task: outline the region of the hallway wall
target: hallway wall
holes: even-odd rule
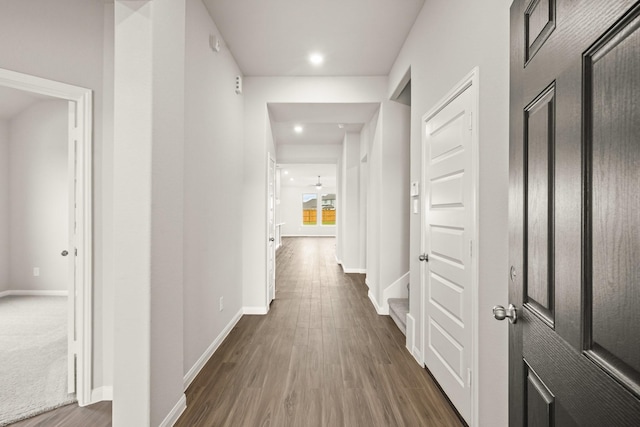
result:
[[[94,169],[93,179],[94,203],[94,330],[94,358],[93,387],[98,388],[111,381],[103,376],[104,331],[103,307],[109,303],[103,296],[103,292],[112,285],[106,281],[104,266],[111,255],[110,230],[107,223],[112,211],[106,193],[112,168],[106,155],[111,148],[111,140],[103,137],[103,53],[104,49],[103,40],[104,9],[107,5],[102,0],[31,0],[27,2],[20,0],[4,0],[0,17],[0,26],[3,35],[0,39],[0,67],[11,70],[84,87],[93,90],[94,121],[93,125]]]
[[[36,103],[11,119],[10,126],[9,160],[10,204],[10,269],[9,286],[11,290],[64,291],[68,290],[68,273],[69,259],[60,255],[63,250],[72,251],[68,246],[69,196],[68,183],[68,102],[63,100],[47,100]],[[35,267],[39,268],[39,277],[32,274]]]
[[[10,255],[9,246],[9,145],[8,122],[0,118],[0,293],[9,289],[9,259]]]
[[[412,102],[411,133],[411,181],[421,180],[421,119],[449,90],[475,67],[479,66],[480,109],[478,114],[480,142],[479,196],[480,240],[477,252],[479,259],[479,311],[477,320],[480,329],[479,372],[474,378],[479,386],[479,425],[506,425],[508,406],[507,366],[508,342],[506,324],[494,321],[489,313],[494,304],[507,304],[508,217],[508,179],[509,1],[502,0],[470,1],[427,0],[391,70],[388,93],[391,94],[411,66]],[[419,260],[420,246],[420,215],[411,215],[411,313],[416,321],[415,337],[420,351],[424,347],[421,338],[423,333],[419,320],[419,306],[421,297]]]
[[[219,53],[212,51],[208,44],[209,34],[219,35],[217,28],[200,0],[188,0],[187,5],[185,92],[185,189],[184,212],[185,231],[184,238],[184,374],[188,372],[229,323],[242,310],[242,277],[243,273],[241,232],[242,228],[243,142],[243,113],[244,97],[234,93],[234,78],[241,73],[224,42]],[[224,297],[224,311],[219,311],[218,302],[220,297]]]

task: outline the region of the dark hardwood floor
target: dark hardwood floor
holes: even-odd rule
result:
[[[276,298],[268,315],[243,317],[187,390],[187,409],[176,425],[180,427],[215,426],[433,426],[461,426],[460,421],[426,371],[419,366],[405,348],[405,338],[389,317],[377,315],[368,297],[363,275],[345,275],[335,261],[335,238],[287,238],[277,255]]]
[[[108,427],[112,425],[111,409],[112,405],[111,402],[101,402],[82,408],[76,404],[68,405],[46,413],[12,424],[11,427]]]
[[[450,405],[424,369],[420,368],[405,347],[405,338],[389,317],[377,315],[368,297],[363,275],[345,275],[335,261],[335,238],[287,238],[277,255],[276,297],[267,316],[244,316],[201,371],[187,391],[187,409],[177,423],[177,427],[258,426],[284,427],[327,426],[412,426],[462,426]],[[20,427],[47,426],[111,426],[111,403],[103,402],[85,409],[72,405],[13,425]]]

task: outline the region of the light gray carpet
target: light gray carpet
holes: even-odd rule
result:
[[[5,426],[9,424],[76,401],[75,394],[67,394],[67,297],[8,296],[0,299],[0,426]]]

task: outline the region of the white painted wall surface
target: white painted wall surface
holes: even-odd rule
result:
[[[380,223],[380,239],[379,243],[380,253],[380,284],[377,297],[379,303],[386,304],[383,298],[383,291],[390,286],[409,271],[409,204],[409,176],[410,162],[409,153],[410,108],[405,105],[392,101],[386,101],[382,103],[383,118],[381,156],[381,174],[380,187],[370,189],[379,193]]]
[[[68,177],[68,102],[62,100],[40,101],[13,118],[10,123],[9,165],[10,199],[10,270],[9,286],[11,290],[65,291],[68,287],[68,258],[60,256],[63,250],[72,251],[68,246],[68,212],[69,208]],[[39,268],[39,276],[35,276],[33,268]]]
[[[319,207],[321,204],[321,198],[322,194],[335,194],[337,188],[329,187],[324,187],[319,191],[312,187],[283,186],[281,189],[280,205],[278,207],[281,213],[282,223],[283,221],[282,232],[283,236],[336,236],[336,226],[324,225],[320,225],[315,226],[309,225],[302,225],[302,206],[303,194],[317,194],[318,198],[317,202]],[[319,210],[317,218],[319,224],[321,223],[321,213]]]
[[[281,144],[276,147],[277,163],[292,163],[315,164],[335,164],[342,153],[342,145],[336,144],[310,145],[312,144],[303,145]]]
[[[114,427],[135,425],[144,426],[173,422],[172,413],[180,413],[185,405],[183,388],[183,194],[185,19],[185,2],[180,0],[128,1],[116,0],[115,5],[114,166],[114,239],[116,246],[128,250],[117,252],[114,258],[115,278],[115,335],[113,423]]]
[[[343,180],[341,184],[341,199],[340,209],[343,222],[342,227],[342,232],[338,243],[342,249],[341,258],[343,269],[348,272],[361,271],[364,267],[359,260],[361,241],[359,221],[360,219],[360,192],[361,188],[360,183],[360,133],[346,133],[343,145],[342,164],[342,168]]]
[[[243,302],[246,307],[259,307],[266,310],[266,252],[264,243],[266,210],[266,152],[271,149],[267,144],[266,134],[267,102],[305,102],[309,103],[356,102],[380,102],[387,94],[387,77],[247,77],[244,81],[245,104],[244,125],[244,187],[243,198],[245,206],[256,205],[256,210],[243,209],[243,258],[250,266],[243,268]],[[283,163],[281,159],[277,158],[278,163]]]
[[[10,264],[9,237],[10,224],[9,205],[9,127],[6,120],[0,120],[0,293],[9,289],[9,268]]]
[[[475,67],[479,66],[480,109],[478,114],[480,139],[480,193],[478,198],[480,222],[480,242],[476,252],[479,257],[479,313],[480,347],[479,371],[473,375],[479,386],[479,426],[507,426],[508,404],[508,346],[507,325],[494,321],[489,313],[494,304],[507,304],[508,209],[508,178],[509,4],[503,0],[449,2],[445,0],[427,0],[412,29],[390,73],[388,94],[393,91],[410,65],[412,78],[411,181],[420,180],[421,117],[431,108],[459,81]],[[419,215],[411,215],[411,314],[419,320],[420,286],[420,270],[418,256],[420,252],[420,226]],[[416,339],[422,337],[422,325],[416,322]]]
[[[54,2],[47,0],[4,0],[0,8],[0,26],[2,33],[0,40],[0,67],[49,79],[93,89],[94,107],[94,181],[93,185],[94,203],[94,326],[94,359],[93,382],[95,388],[106,384],[102,374],[103,358],[103,318],[99,316],[103,303],[102,294],[104,287],[112,285],[103,279],[103,261],[111,247],[105,246],[105,236],[112,232],[103,222],[113,208],[105,203],[103,197],[103,185],[106,179],[111,177],[111,168],[103,157],[103,150],[107,150],[113,141],[103,138],[103,27],[104,2],[97,0],[58,0]]]
[[[184,373],[188,372],[225,327],[242,308],[242,230],[243,128],[243,96],[234,93],[234,77],[241,73],[225,44],[217,54],[209,48],[208,39],[210,34],[221,36],[200,0],[188,0],[187,7],[185,89],[185,194],[184,216],[185,220],[184,333]],[[224,297],[224,311],[219,311],[218,300]]]

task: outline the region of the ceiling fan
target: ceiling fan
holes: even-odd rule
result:
[[[316,186],[314,187],[318,190],[321,190],[322,188],[322,183],[320,181],[320,177],[318,174],[318,180],[316,184],[309,185],[312,186]]]

